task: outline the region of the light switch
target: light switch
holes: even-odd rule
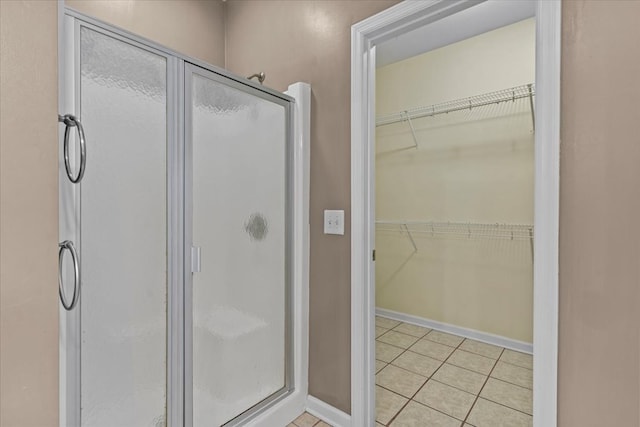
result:
[[[324,234],[344,235],[344,210],[324,210]]]

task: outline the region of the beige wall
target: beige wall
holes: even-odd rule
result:
[[[407,121],[376,127],[376,220],[494,224],[533,224],[534,137],[529,98],[523,98],[512,102],[411,120],[419,146],[415,149],[410,126]],[[532,343],[533,297],[532,245],[530,239],[501,239],[424,233],[429,227],[412,225],[416,251],[400,226],[378,225],[376,233],[376,302],[377,307],[493,334],[528,343]],[[533,18],[519,22],[377,69],[376,74],[376,108],[379,116],[535,82],[535,22]]]
[[[159,1],[131,0],[66,0],[64,4],[78,11],[129,31],[177,51],[217,66],[224,67],[224,3],[217,0],[206,1],[198,0],[167,0]]]
[[[58,166],[57,157],[57,7],[56,2],[26,1],[0,1],[0,233],[1,237],[0,260],[0,426],[52,426],[58,423],[58,330],[57,255],[58,222],[57,187]]]
[[[638,48],[640,44],[640,1],[568,1],[563,3],[563,24],[560,243],[559,425],[563,427],[580,426],[640,426],[640,225],[640,134],[637,129],[640,122],[640,56]]]
[[[567,1],[563,9],[563,79],[561,189],[561,268],[559,426],[636,426],[640,424],[639,286],[640,280],[639,207],[640,157],[637,127],[640,71],[636,54],[640,36],[635,17],[640,16],[640,2]],[[57,222],[56,65],[56,12],[54,3],[0,1],[1,91],[0,111],[1,173],[0,424],[8,426],[49,426],[57,423],[57,361],[58,357],[56,267]],[[291,82],[302,80],[313,84],[312,153],[312,250],[310,393],[344,410],[349,411],[349,278],[349,223],[344,237],[322,235],[322,208],[345,208],[349,218],[349,75],[350,24],[388,7],[395,0],[339,2],[247,2],[234,0],[227,5],[228,19],[228,68],[243,74],[260,70],[267,71],[267,85],[283,90]]]
[[[392,5],[396,1],[231,1],[227,3],[227,69],[242,75],[263,71],[267,74],[265,85],[284,91],[291,82],[302,81],[310,83],[312,88],[311,147],[311,190],[310,213],[311,230],[310,335],[310,394],[346,411],[350,411],[350,229],[347,219],[344,236],[323,235],[323,209],[345,209],[345,219],[350,217],[350,28],[352,24]]]

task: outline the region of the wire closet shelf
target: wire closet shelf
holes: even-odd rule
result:
[[[408,121],[411,125],[411,120],[426,117],[432,117],[438,115],[457,111],[470,110],[474,108],[507,102],[514,102],[520,99],[529,98],[532,115],[533,119],[533,98],[535,95],[535,85],[532,83],[469,97],[445,102],[426,106],[416,107],[402,111],[376,117],[376,126],[382,126],[394,123]]]
[[[416,250],[417,248],[413,235],[419,235],[427,237],[440,237],[449,236],[466,239],[488,239],[520,241],[533,241],[533,225],[527,224],[523,224],[452,222],[437,222],[429,221],[425,222],[415,221],[389,221],[377,220],[376,225],[377,231],[404,232],[407,236]]]

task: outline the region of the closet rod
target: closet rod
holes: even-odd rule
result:
[[[533,96],[535,96],[535,84],[527,84],[510,88],[478,95],[466,98],[425,106],[418,107],[386,115],[376,117],[376,126],[382,126],[394,123],[403,122],[412,119],[435,116],[452,112],[459,111],[511,101],[514,102],[519,99],[529,98],[533,121]]]

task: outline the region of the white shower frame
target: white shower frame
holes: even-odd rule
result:
[[[375,352],[375,265],[371,254],[375,247],[375,174],[375,97],[376,45],[412,30],[469,8],[485,0],[424,0],[402,2],[354,25],[352,29],[351,60],[351,314],[351,407],[350,426],[357,427],[375,425],[375,385],[374,374]],[[561,2],[557,0],[536,0],[536,112],[534,218],[534,331],[533,422],[535,427],[557,427],[558,289],[560,109],[561,15]]]
[[[284,94],[220,68],[169,49],[154,42],[66,7],[63,0],[58,0],[58,56],[59,114],[74,113],[79,102],[78,79],[68,70],[76,70],[79,52],[79,26],[84,26],[161,56],[167,60],[167,207],[167,249],[170,256],[167,260],[167,388],[166,392],[167,422],[168,427],[192,427],[192,393],[184,387],[192,384],[191,378],[186,378],[192,371],[191,349],[185,347],[191,343],[191,338],[187,337],[189,322],[185,315],[185,295],[189,295],[190,258],[191,251],[187,250],[185,229],[190,226],[190,211],[185,202],[190,190],[185,178],[185,133],[179,131],[184,128],[185,69],[191,64],[229,80],[235,88],[249,87],[252,94],[256,91],[289,102],[289,125],[287,136],[292,147],[289,176],[292,225],[290,235],[290,312],[289,339],[290,345],[289,390],[259,403],[257,409],[241,420],[243,426],[268,427],[275,425],[286,425],[306,409],[308,394],[308,337],[309,229],[310,110],[311,88],[307,83],[293,83]],[[79,312],[77,308],[67,313],[61,307],[60,324],[60,426],[80,426],[80,379]],[[61,206],[62,214],[73,216],[75,223],[75,230],[79,230],[79,193],[73,186],[65,190],[61,189],[61,195],[74,200],[73,207]],[[68,18],[74,20],[74,35],[65,37],[65,22]],[[73,239],[80,254],[78,234],[71,230]],[[228,425],[238,425],[233,419]],[[91,150],[89,138],[86,149]]]

